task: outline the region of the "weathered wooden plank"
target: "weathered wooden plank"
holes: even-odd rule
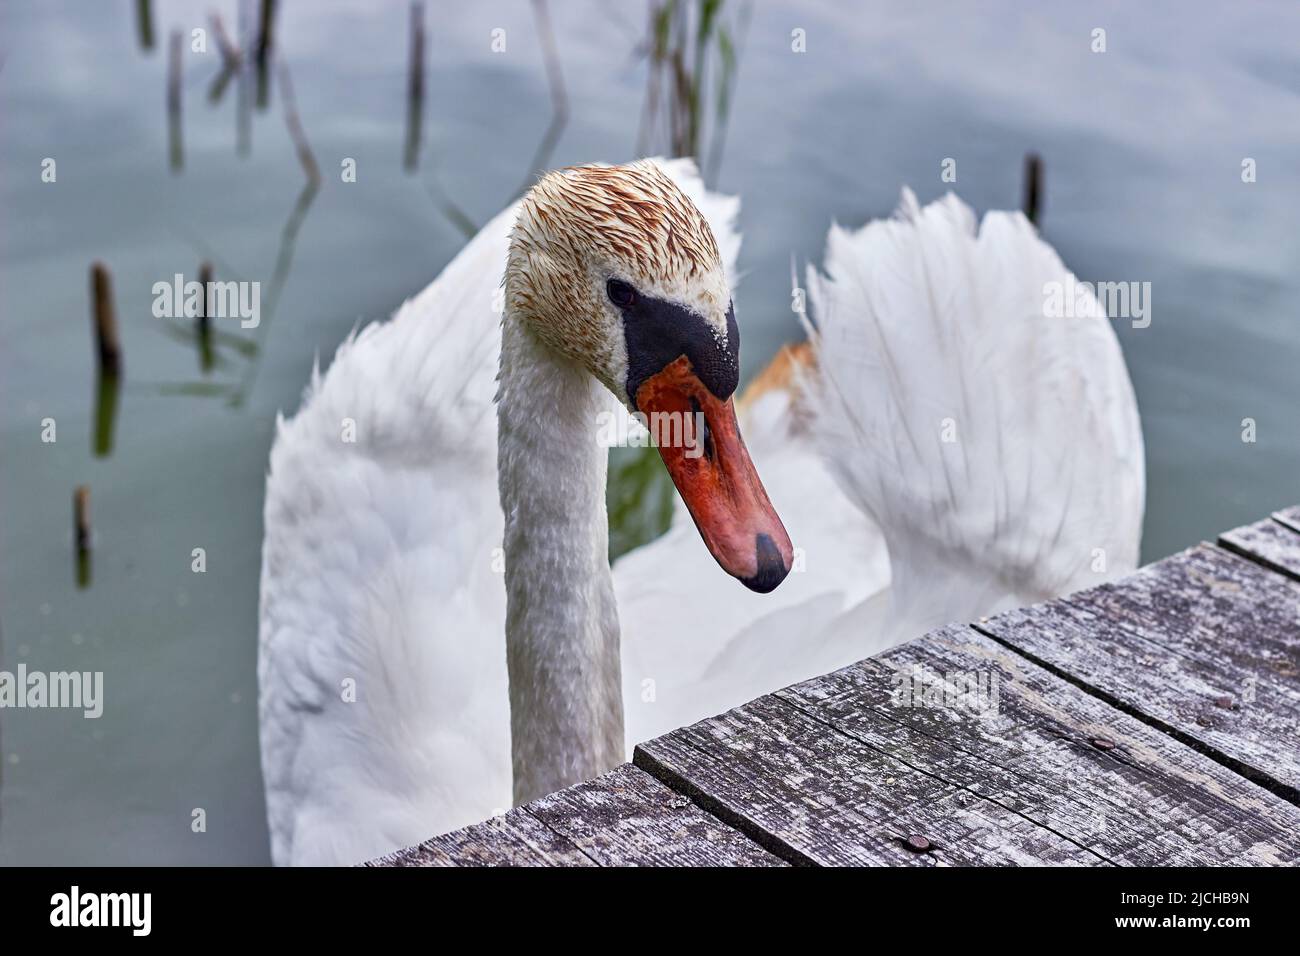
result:
[[[601,866],[781,866],[785,863],[731,827],[706,814],[690,800],[629,763],[593,781],[565,789],[526,806],[529,813],[577,846],[588,857]]]
[[[418,866],[783,866],[785,862],[699,809],[691,801],[632,765],[626,764],[598,778],[558,792],[484,822],[433,839],[373,862],[377,865]]]
[[[433,837],[420,844],[377,859],[366,865],[380,866],[591,866],[596,864],[568,840],[555,832],[521,807],[457,831]]]
[[[1283,575],[1300,581],[1300,529],[1294,528],[1277,519],[1266,519],[1259,522],[1231,530],[1220,535],[1219,542],[1225,548],[1257,562]]]
[[[639,746],[633,760],[793,862],[829,865],[1099,864],[1103,858],[1039,825],[1010,808],[965,789],[940,772],[917,768],[893,752],[894,741],[862,741],[801,710],[786,692],[766,697]],[[892,672],[874,660],[850,667],[877,674],[886,683]]]
[[[1273,514],[1274,519],[1300,533],[1300,505],[1296,505],[1289,508],[1284,509]]]
[[[1147,567],[1131,577],[1040,606],[1015,611],[978,623],[978,628],[1101,694],[1119,706],[1205,752],[1223,764],[1295,803],[1300,792],[1300,585],[1222,549],[1203,545]]]
[[[1108,706],[968,627],[944,629],[880,657],[807,682],[642,745],[634,760],[788,857],[819,863],[1100,863],[1144,864],[1292,862],[1300,858],[1300,811],[1193,750]],[[902,698],[902,676],[919,674],[997,681],[996,709],[975,712],[957,702],[912,707]],[[915,854],[906,848],[908,838],[926,850]]]
[[[1300,859],[1300,810],[1236,775],[1202,755],[1065,682],[968,627],[952,627],[890,652],[876,663],[893,670],[887,687],[878,668],[853,667],[780,692],[842,731],[889,750],[909,764],[943,777],[997,802],[1118,864],[1258,863]],[[900,674],[948,694],[942,701],[923,700],[901,693]],[[961,692],[974,683],[983,693]]]

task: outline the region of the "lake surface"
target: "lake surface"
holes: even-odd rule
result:
[[[0,712],[0,863],[267,863],[256,728],[256,628],[264,472],[277,410],[294,410],[316,354],[326,360],[356,324],[381,317],[433,278],[464,242],[463,218],[479,226],[520,192],[552,120],[552,103],[533,5],[524,1],[429,6],[422,142],[416,171],[405,172],[408,4],[281,1],[275,18],[276,60],[288,66],[302,124],[323,174],[320,190],[298,209],[305,179],[286,127],[280,77],[272,72],[268,108],[251,107],[241,156],[238,80],[209,102],[222,62],[210,31],[207,53],[189,51],[189,35],[215,8],[238,37],[237,3],[227,0],[152,4],[152,49],[143,49],[136,3],[46,0],[0,7],[0,613],[0,667],[103,671],[107,708],[98,721],[62,710]],[[1082,279],[1152,282],[1152,325],[1141,331],[1117,322],[1145,424],[1149,483],[1143,559],[1152,560],[1300,499],[1300,190],[1300,7],[1289,3],[1094,5],[827,2],[755,3],[750,18],[726,5],[740,55],[715,185],[743,196],[743,282],[736,298],[748,375],[799,332],[789,309],[789,257],[818,262],[827,227],[890,213],[905,183],[925,201],[942,195],[941,160],[957,159],[957,192],[978,211],[1019,206],[1024,153],[1037,150],[1045,164],[1042,231]],[[643,6],[576,1],[550,4],[569,114],[545,165],[633,159],[646,84]],[[151,313],[153,282],[194,274],[206,258],[220,277],[263,282],[262,326],[221,325],[214,367],[204,373],[194,343]],[[126,362],[109,455],[95,455],[96,390],[89,313],[89,264],[98,259],[110,267]],[[172,170],[165,96],[170,31],[183,30],[180,169]],[[93,559],[88,587],[78,587],[71,522],[73,488],[92,487]],[[342,159],[356,160],[357,182],[340,182]],[[1091,52],[1093,28],[1106,29],[1106,53]],[[1256,160],[1257,182],[1241,182],[1244,158]],[[791,52],[793,29],[806,31],[806,53]],[[44,158],[56,160],[57,181],[41,182]],[[1244,418],[1256,421],[1257,442],[1241,441]],[[43,419],[55,419],[57,441],[42,441]],[[207,572],[191,571],[193,549],[202,547]],[[195,809],[204,810],[207,832],[192,832]],[[646,149],[667,151],[661,134]]]

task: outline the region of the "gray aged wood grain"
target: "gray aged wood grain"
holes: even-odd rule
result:
[[[653,865],[690,866],[742,865],[749,866],[782,866],[783,862],[737,831],[720,823],[686,798],[629,763],[593,781],[563,790],[526,806],[535,818],[570,841],[600,866]]]
[[[1208,754],[1227,766],[1295,803],[1300,785],[1300,584],[1218,548],[1205,544],[1150,566],[1125,579],[1042,605],[1015,611],[978,623],[982,630]]]
[[[1227,549],[1253,560],[1279,573],[1300,581],[1300,527],[1293,527],[1284,520],[1283,512],[1271,518],[1226,532],[1219,537],[1220,544]]]
[[[986,864],[994,863],[1257,864],[1300,860],[1300,810],[1176,741],[1047,672],[971,628],[954,626],[832,674],[809,681],[640,746],[635,762],[696,796],[705,806],[762,840],[780,841],[777,851],[790,858],[821,864],[872,863]],[[900,674],[944,677],[956,688],[964,678],[997,680],[997,711],[971,709],[951,701],[911,707],[899,700]],[[909,835],[930,849],[916,854],[904,846]]]
[[[589,866],[596,865],[568,840],[551,830],[521,807],[500,816],[495,816],[466,828],[431,838],[422,843],[373,860],[366,865],[375,866]]]
[[[1274,519],[1300,533],[1300,505],[1296,505],[1289,508],[1284,509],[1273,514]]]
[[[441,836],[374,861],[373,865],[404,866],[647,866],[781,866],[786,864],[738,832],[709,816],[687,799],[628,763],[600,777],[556,793],[479,824]]]
[[[1105,856],[1108,861],[1125,864],[1252,863],[1300,860],[1300,811],[1171,738],[1061,680],[973,630],[951,627],[884,656],[882,663],[914,675],[919,667],[944,675],[946,685],[974,676],[997,681],[996,708],[981,710],[950,706],[900,707],[895,699],[879,709],[902,730],[877,719],[869,730],[880,742],[909,747],[917,766],[948,777]],[[865,699],[858,689],[845,694],[844,679],[861,672],[851,669],[781,692],[819,702],[819,714],[832,715],[836,727],[857,731],[869,723],[858,714]]]
[[[778,696],[766,696],[722,715],[671,733],[637,747],[633,761],[692,796],[725,821],[731,822],[790,861],[806,865],[1093,864],[1104,862],[1101,857],[1037,825],[1005,807],[962,788],[941,775],[925,772],[870,744],[838,732]],[[879,665],[869,661],[857,666],[872,671]]]

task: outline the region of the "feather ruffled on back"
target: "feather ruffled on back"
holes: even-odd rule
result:
[[[991,212],[978,227],[973,212],[953,194],[921,208],[907,189],[895,217],[850,231],[834,225],[829,236],[823,276],[810,268],[807,280],[816,323],[815,429],[819,447],[847,495],[883,528],[890,553],[897,627],[907,632],[1069,592],[1136,567],[1145,490],[1142,436],[1133,391],[1116,337],[1106,318],[1056,318],[1045,315],[1047,283],[1065,282],[1070,274],[1057,255],[1020,213]]]

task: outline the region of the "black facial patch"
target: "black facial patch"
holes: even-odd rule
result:
[[[638,295],[631,307],[622,309],[628,364],[627,392],[634,404],[636,393],[644,382],[681,356],[687,357],[700,381],[721,401],[733,394],[738,384],[739,370],[739,337],[733,306],[729,304],[726,318],[727,334],[725,347],[719,345],[712,329],[703,317],[681,305],[664,300]]]

